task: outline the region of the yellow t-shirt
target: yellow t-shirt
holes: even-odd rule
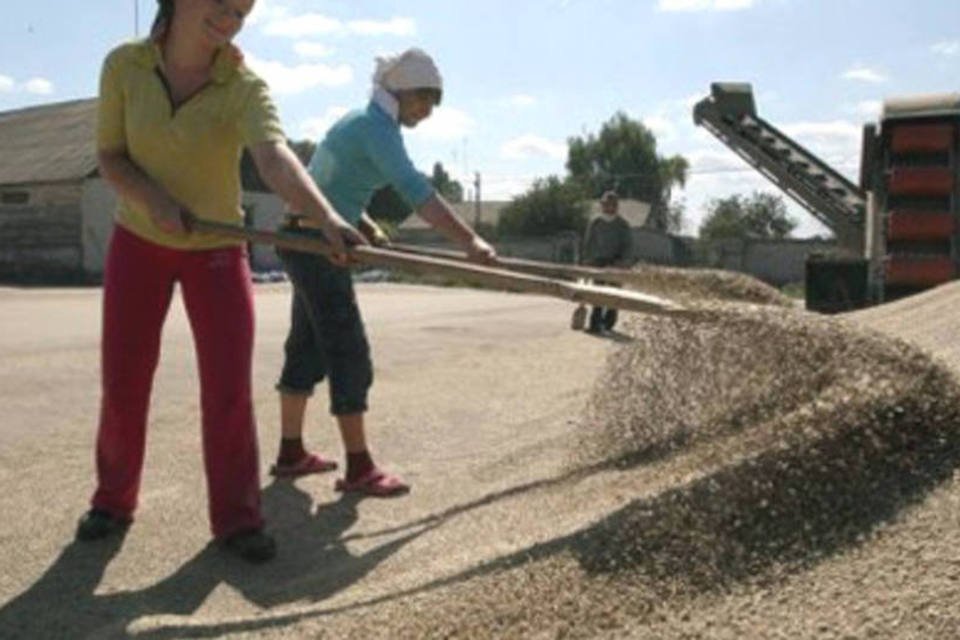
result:
[[[163,62],[159,46],[150,39],[119,46],[108,55],[103,66],[100,88],[97,139],[97,149],[107,151],[125,150],[132,161],[151,178],[164,187],[171,196],[196,215],[213,220],[235,223],[243,221],[239,164],[243,147],[267,141],[284,141],[284,135],[266,84],[242,64],[240,52],[231,45],[220,50],[214,62],[211,82],[175,110],[162,74]],[[204,249],[235,245],[239,242],[198,234],[177,236],[164,232],[154,224],[145,210],[121,198],[116,216],[117,222],[140,237],[168,247],[184,249]]]

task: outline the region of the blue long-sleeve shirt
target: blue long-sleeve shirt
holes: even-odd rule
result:
[[[365,109],[355,110],[345,115],[333,125],[317,148],[308,166],[308,171],[339,214],[350,224],[357,225],[374,192],[389,184],[412,208],[417,209],[433,195],[434,189],[426,177],[415,168],[407,154],[397,121],[376,100],[371,100]]]

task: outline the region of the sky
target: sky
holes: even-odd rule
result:
[[[708,95],[711,81],[751,82],[760,115],[857,182],[862,125],[878,118],[884,98],[960,91],[960,3],[955,0],[504,0],[259,0],[237,40],[250,66],[270,83],[288,138],[318,138],[338,116],[367,102],[375,57],[418,45],[433,55],[445,80],[444,102],[427,122],[403,134],[412,159],[426,173],[437,160],[473,194],[474,176],[479,173],[483,200],[508,199],[525,191],[536,178],[565,174],[567,138],[597,132],[618,110],[644,123],[655,133],[661,155],[681,154],[691,162],[688,186],[674,195],[686,205],[686,231],[695,234],[711,199],[757,190],[780,191],[692,121],[692,105]],[[156,7],[152,0],[33,0],[7,3],[0,26],[0,110],[95,96],[102,58],[113,46],[147,32]],[[791,204],[799,238],[827,232],[805,210]]]

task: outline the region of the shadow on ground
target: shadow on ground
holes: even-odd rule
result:
[[[419,588],[353,607],[350,621],[339,620],[348,636],[354,629],[377,628],[390,637],[522,637],[527,633],[562,634],[577,630],[574,636],[584,637],[643,620],[657,609],[681,605],[705,594],[728,592],[739,584],[775,583],[865,543],[875,531],[951,478],[960,466],[960,404],[951,381],[934,374],[922,385],[927,393],[902,396],[890,404],[865,403],[817,416],[830,427],[811,438],[756,448],[693,480],[647,498],[638,499],[583,530],[523,550]],[[402,614],[405,609],[432,611],[429,622]],[[931,398],[937,390],[945,392],[941,402]],[[625,460],[617,459],[613,466],[624,467]],[[625,464],[640,464],[640,456]],[[315,611],[315,616],[339,612]],[[361,610],[362,605],[384,605]]]
[[[276,536],[280,552],[277,559],[265,565],[252,567],[224,554],[211,544],[172,574],[148,589],[104,595],[95,594],[108,564],[121,551],[123,538],[116,538],[90,543],[71,542],[43,575],[30,588],[0,608],[0,638],[127,636],[130,623],[148,616],[188,616],[197,611],[215,588],[225,583],[243,594],[250,601],[265,609],[293,602],[321,602],[352,586],[393,553],[422,534],[463,513],[522,494],[573,481],[606,468],[623,465],[622,461],[609,461],[586,468],[573,469],[561,475],[513,487],[392,527],[363,533],[345,534],[357,520],[357,494],[345,494],[339,501],[323,505],[311,514],[311,497],[289,481],[275,481],[264,490],[263,511]],[[251,620],[201,626],[176,624],[132,634],[144,638],[214,637],[231,632],[253,631],[290,624],[305,617],[299,613]],[[379,538],[392,538],[364,555],[354,555],[346,549],[347,542]]]
[[[71,542],[37,582],[24,592],[0,608],[0,638],[76,637],[124,635],[129,623],[143,616],[168,614],[188,615],[196,611],[219,584],[228,584],[262,608],[296,600],[323,600],[355,583],[391,554],[427,529],[421,528],[410,532],[356,557],[346,549],[342,535],[357,521],[357,494],[345,494],[339,501],[321,506],[311,514],[311,498],[291,482],[276,481],[264,490],[264,511],[278,540],[281,552],[276,560],[265,565],[253,567],[225,554],[213,545],[209,545],[167,578],[147,589],[101,595],[95,593],[109,562],[122,548],[123,538],[91,542]]]
[[[586,632],[601,629],[610,606],[645,612],[706,593],[727,591],[739,583],[776,581],[864,543],[872,533],[953,476],[960,465],[960,388],[952,374],[906,345],[848,333],[800,317],[734,316],[721,326],[651,326],[615,355],[593,419],[607,418],[606,455],[582,461],[568,473],[500,491],[382,531],[350,536],[344,534],[356,520],[356,503],[346,499],[309,514],[310,498],[294,486],[276,483],[266,490],[265,503],[290,554],[261,569],[250,570],[207,549],[154,587],[133,593],[97,596],[92,593],[119,544],[89,548],[70,545],[36,585],[0,610],[0,630],[31,638],[46,635],[80,636],[111,629],[120,634],[136,618],[161,614],[190,615],[218,584],[227,583],[265,608],[296,601],[321,602],[349,587],[410,540],[466,511],[525,493],[532,507],[536,493],[610,468],[627,469],[659,460],[665,474],[674,473],[671,457],[709,451],[693,476],[678,463],[670,490],[639,498],[583,529],[423,585],[343,607],[311,606],[298,611],[211,624],[173,623],[136,634],[148,638],[213,637],[228,633],[250,633],[322,618],[348,635],[375,628],[382,637],[437,635],[488,636],[523,626],[547,634],[552,623]],[[381,536],[391,540],[360,557],[349,554],[347,541]],[[404,615],[411,607],[430,616]]]
[[[820,416],[831,428],[806,440],[754,450],[698,479],[649,498],[638,499],[587,528],[428,584],[344,607],[308,609],[300,612],[213,624],[172,624],[135,634],[144,638],[215,637],[228,633],[250,633],[338,614],[350,614],[350,624],[365,625],[365,615],[376,616],[379,629],[388,635],[407,636],[423,632],[423,626],[405,630],[406,616],[390,617],[389,607],[408,607],[410,598],[433,598],[431,632],[455,632],[465,602],[471,603],[473,624],[477,615],[489,620],[488,631],[510,618],[548,607],[551,617],[590,615],[588,607],[553,609],[564,594],[533,590],[529,601],[512,589],[510,599],[498,597],[500,582],[518,583],[517,572],[550,575],[542,566],[559,558],[571,558],[586,579],[579,586],[588,596],[591,580],[607,581],[633,593],[633,606],[649,611],[677,597],[726,590],[739,581],[774,580],[807,568],[863,542],[873,530],[925,496],[960,468],[960,412],[956,397],[947,392],[942,403],[929,404],[930,391],[950,382],[933,374],[924,383],[927,392],[886,405],[867,403]],[[664,459],[676,452],[659,449],[581,467],[555,477],[503,490],[399,526],[360,535],[341,536],[357,516],[350,502],[335,503],[307,518],[297,519],[296,503],[310,504],[307,496],[276,484],[269,502],[286,514],[282,527],[294,548],[289,559],[254,572],[206,551],[150,590],[100,599],[88,597],[103,567],[117,549],[102,548],[99,558],[77,554],[74,544],[65,551],[80,592],[88,596],[71,599],[67,621],[84,621],[88,632],[110,625],[118,631],[136,617],[165,613],[189,615],[219,582],[229,583],[255,602],[267,607],[294,600],[321,601],[353,583],[406,542],[456,516],[500,500],[579,481],[589,475],[614,468],[624,469]],[[63,575],[57,584],[44,578],[25,597],[35,617],[46,611],[45,601],[62,595]],[[353,558],[343,549],[346,540],[400,534],[399,538],[364,557]],[[12,615],[31,617],[30,611],[8,611],[17,601],[0,612],[0,629]],[[569,595],[569,583],[557,586]]]

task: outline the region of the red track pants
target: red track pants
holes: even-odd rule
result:
[[[209,501],[209,516],[214,537],[222,537],[246,529],[262,526],[256,433],[251,394],[251,373],[254,329],[253,296],[245,249],[239,247],[200,251],[170,249],[145,240],[116,225],[105,265],[103,300],[102,361],[102,402],[96,454],[98,485],[91,505],[119,517],[131,517],[136,507],[143,464],[148,407],[154,375],[159,360],[161,332],[175,284],[179,282],[194,338],[200,380],[204,461]]]

